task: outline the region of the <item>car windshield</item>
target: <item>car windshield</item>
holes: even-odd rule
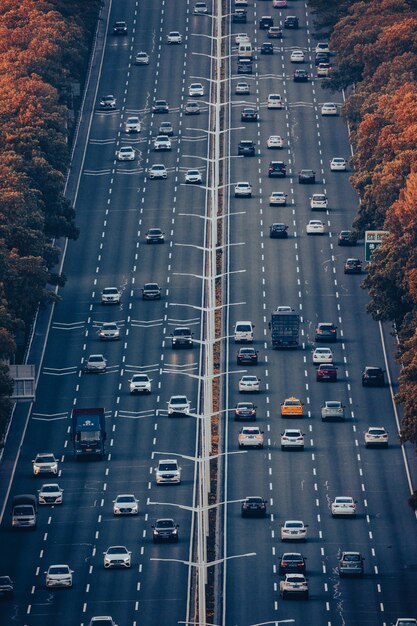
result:
[[[302,528],[303,526],[304,525],[300,522],[287,522],[285,525],[286,528],[294,528],[292,529]]]
[[[261,497],[248,497],[247,499],[246,497],[246,502],[249,503],[263,504],[264,501],[263,500]]]
[[[256,376],[245,376],[241,378],[242,382],[257,382],[258,380]]]
[[[127,550],[125,547],[119,546],[115,546],[117,547],[111,547],[107,550],[107,554],[111,555],[114,554],[122,554],[127,552]]]
[[[369,431],[370,434],[375,435],[383,435],[385,434],[385,430],[384,429],[370,428]]]
[[[158,520],[155,525],[158,528],[170,528],[174,527],[174,523],[173,520],[168,519],[166,520]]]
[[[51,566],[49,569],[49,573],[53,575],[57,575],[68,574],[69,572],[69,568],[65,566]]]
[[[259,433],[259,429],[255,428],[244,428],[243,430],[242,428],[242,433],[245,434],[257,434]]]
[[[137,374],[132,376],[132,382],[148,382],[149,379],[147,375],[141,374]]]
[[[180,405],[185,404],[188,402],[186,397],[184,396],[180,396],[182,397],[175,397],[171,398],[170,403],[171,404]]]
[[[115,500],[119,503],[129,503],[134,502],[134,497],[132,496],[118,496]]]
[[[52,454],[50,455],[39,455],[36,459],[37,462],[42,463],[51,463],[55,462],[55,459],[53,455]]]
[[[59,491],[59,489],[58,485],[44,485],[41,490],[44,493],[53,493]]]
[[[300,405],[300,401],[298,400],[287,400],[285,403],[286,406],[298,406]]]
[[[159,465],[159,470],[164,471],[175,471],[177,468],[176,464],[172,463],[164,463]]]
[[[360,555],[354,554],[345,555],[347,554],[344,555],[344,560],[350,562],[359,562],[361,559]]]

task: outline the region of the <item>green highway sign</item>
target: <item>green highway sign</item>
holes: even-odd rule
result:
[[[389,233],[389,231],[373,230],[375,231],[365,231],[365,261],[370,263],[372,254],[377,247],[379,247],[383,240]]]

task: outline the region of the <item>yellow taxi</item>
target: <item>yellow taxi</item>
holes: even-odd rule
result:
[[[304,405],[298,398],[294,397],[290,397],[286,399],[281,404],[281,417],[292,416],[303,416],[304,409]]]

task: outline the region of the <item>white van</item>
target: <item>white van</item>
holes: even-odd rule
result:
[[[250,42],[243,42],[239,44],[238,51],[238,59],[252,59],[253,54],[253,50],[252,46]]]
[[[234,334],[234,338],[235,342],[244,342],[249,343],[253,342],[253,332],[254,326],[251,321],[239,321],[235,323]]]

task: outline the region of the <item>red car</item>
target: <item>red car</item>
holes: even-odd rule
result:
[[[337,381],[337,369],[338,369],[335,365],[331,364],[320,364],[316,371],[316,381]]]

